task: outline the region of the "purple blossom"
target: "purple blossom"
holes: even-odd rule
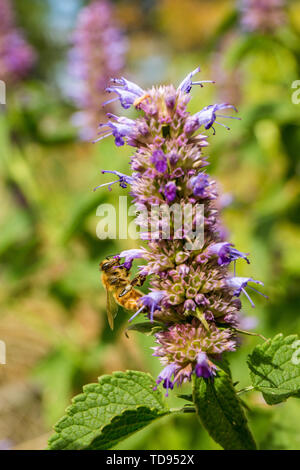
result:
[[[124,117],[118,117],[108,112],[108,117],[116,122],[110,121],[106,123],[100,124],[99,128],[106,128],[99,132],[100,137],[93,142],[95,143],[111,135],[115,136],[115,142],[116,146],[122,146],[125,142],[125,138],[130,137],[132,133],[135,126],[135,122],[131,119]]]
[[[167,183],[164,188],[164,194],[168,203],[170,203],[174,201],[176,197],[177,188],[175,183],[171,181]]]
[[[248,282],[253,282],[259,285],[264,285],[263,282],[250,278],[242,277],[232,277],[228,279],[227,280],[227,286],[234,290],[233,294],[238,297],[240,296],[241,292],[243,292],[249,300],[252,307],[255,307],[255,305],[247,292],[246,293],[245,287],[248,287],[263,296],[263,297],[267,298],[267,296],[266,296],[252,287],[253,286],[248,286]]]
[[[232,247],[235,246],[231,243],[225,242],[218,242],[220,243],[211,244],[208,249],[209,254],[218,256],[218,264],[221,265],[226,265],[233,261],[238,260],[236,259],[242,258],[246,260],[248,264],[250,263],[247,257],[247,254],[241,252]]]
[[[151,161],[154,165],[156,169],[159,173],[164,173],[167,169],[167,163],[166,156],[163,151],[159,149],[154,151],[151,157]]]
[[[174,364],[169,364],[160,373],[156,382],[158,386],[162,381],[163,383],[163,387],[167,390],[165,395],[167,398],[168,394],[168,390],[170,389],[172,390],[174,386],[175,380],[174,378],[172,381],[172,376],[174,376],[176,372],[176,365]],[[154,389],[155,390],[157,389],[157,385]]]
[[[146,93],[138,85],[123,78],[119,79],[112,79],[113,82],[120,86],[113,86],[106,88],[106,91],[110,93],[116,93],[118,96],[107,101],[103,103],[104,106],[112,102],[119,100],[123,108],[126,109],[130,108],[138,98],[142,97]]]
[[[153,321],[153,316],[155,311],[157,310],[161,310],[160,304],[165,295],[165,293],[160,291],[156,291],[154,290],[148,294],[141,297],[140,299],[140,303],[143,304],[141,308],[131,317],[129,321],[131,321],[141,312],[147,307],[150,311],[150,321]]]
[[[102,173],[111,173],[117,176],[119,179],[115,181],[107,183],[102,184],[94,188],[94,191],[99,188],[102,187],[108,186],[108,190],[111,191],[111,186],[116,183],[119,183],[121,188],[127,188],[127,185],[131,185],[133,182],[134,178],[130,176],[124,174],[117,171],[102,170]]]
[[[139,97],[145,94],[145,91],[140,87],[136,84],[122,77],[123,78],[117,79],[119,78],[112,78],[111,81],[117,85],[121,86],[124,89],[134,94],[138,97]]]
[[[142,258],[145,256],[146,252],[146,250],[142,249],[131,249],[129,250],[125,250],[121,252],[118,256],[121,258],[125,258],[123,265],[126,269],[130,270],[132,266],[133,260],[136,259]]]
[[[187,299],[184,303],[184,307],[185,311],[194,311],[196,310],[196,306],[195,302],[191,299]]]
[[[204,352],[200,352],[197,356],[197,363],[195,367],[195,372],[197,376],[198,377],[202,377],[206,379],[211,378],[215,375],[216,375],[216,367],[212,362],[208,360],[207,354]]]
[[[185,93],[190,93],[191,90],[193,85],[199,85],[202,87],[204,82],[205,83],[216,83],[213,81],[208,80],[192,82],[192,77],[196,74],[200,72],[200,67],[197,67],[197,68],[188,74],[180,84],[177,89],[177,91]]]
[[[204,173],[201,173],[196,176],[193,176],[189,181],[189,185],[192,189],[194,195],[202,198],[206,196],[206,187],[210,184],[208,175]]]
[[[218,124],[230,130],[229,127],[217,121],[217,117],[236,119],[241,119],[236,117],[223,115],[221,114],[217,114],[217,111],[226,109],[231,108],[237,111],[235,107],[227,103],[220,104],[210,105],[198,112],[192,116],[188,118],[184,129],[187,134],[193,133],[197,130],[203,125],[206,130],[212,127],[214,123]]]

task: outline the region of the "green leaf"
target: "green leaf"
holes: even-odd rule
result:
[[[154,321],[152,322],[148,321],[146,322],[142,322],[133,324],[129,326],[126,330],[126,332],[129,331],[137,331],[139,332],[150,336],[164,329],[164,325],[159,322]]]
[[[145,406],[143,406],[135,408],[137,409],[126,410],[121,414],[114,417],[108,425],[103,428],[101,434],[93,440],[89,448],[95,450],[104,450],[109,449],[114,446],[119,442],[135,432],[145,427],[156,419],[163,416],[162,413],[154,409],[151,409]]]
[[[104,449],[108,449],[137,430],[142,428],[156,419],[165,415],[170,412],[160,391],[154,389],[155,381],[149,374],[133,371],[116,372],[111,375],[102,376],[97,383],[84,386],[83,393],[74,398],[70,407],[66,409],[66,414],[55,426],[56,433],[49,439],[49,449],[54,450]]]
[[[256,449],[256,444],[248,427],[246,418],[240,401],[236,394],[230,377],[222,370],[218,370],[216,377],[213,379],[194,378],[193,397],[199,419],[212,438],[226,450],[252,450]]]
[[[265,400],[270,405],[280,403],[290,397],[300,397],[300,342],[297,335],[293,335],[286,337],[280,334],[261,345],[256,346],[252,353],[248,356],[248,365],[250,369],[250,375],[254,388],[262,392]]]
[[[194,402],[193,397],[192,395],[188,394],[178,394],[177,397],[193,403]]]

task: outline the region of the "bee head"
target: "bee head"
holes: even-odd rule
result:
[[[119,265],[119,258],[113,257],[107,257],[106,259],[101,262],[99,266],[100,268],[100,270],[107,271],[114,267]]]

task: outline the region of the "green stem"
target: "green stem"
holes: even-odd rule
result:
[[[245,387],[245,388],[240,390],[236,392],[238,396],[239,395],[240,395],[247,392],[254,390],[254,387],[252,386],[247,386],[249,387]]]
[[[196,411],[195,407],[190,406],[186,406],[182,408],[174,408],[170,409],[170,412],[173,413],[195,413]]]
[[[209,331],[209,326],[205,318],[203,313],[197,308],[196,311],[197,317],[201,322],[206,330]]]
[[[269,340],[262,335],[257,333],[250,332],[245,330],[243,330],[236,328],[232,328],[232,330],[238,333],[244,334],[246,335],[259,337],[265,341],[267,341]]]

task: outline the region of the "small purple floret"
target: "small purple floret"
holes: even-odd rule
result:
[[[94,191],[99,188],[102,187],[108,186],[108,190],[111,191],[111,186],[114,184],[119,183],[120,187],[125,188],[127,188],[127,185],[131,185],[133,183],[134,179],[133,177],[126,175],[117,171],[114,171],[102,170],[102,173],[110,173],[116,175],[119,179],[115,181],[107,183],[102,184],[94,188]]]
[[[216,371],[216,367],[215,365],[211,363],[209,364],[207,356],[205,352],[200,352],[197,356],[197,363],[195,367],[195,372],[197,376],[198,377],[202,377],[206,379],[212,378],[216,374],[215,369]]]
[[[230,264],[230,262],[234,261],[240,258],[242,258],[246,260],[248,264],[250,263],[247,257],[247,254],[241,252],[233,248],[233,244],[226,242],[220,242],[218,243],[212,244],[210,245],[208,250],[209,254],[218,256],[218,264],[221,265],[226,265]]]
[[[145,256],[146,251],[142,249],[132,249],[128,250],[125,250],[121,252],[118,256],[121,258],[125,258],[123,265],[126,269],[130,270],[134,259],[138,259],[143,258],[144,254]]]
[[[177,367],[175,364],[169,364],[160,373],[156,382],[158,386],[163,380],[163,386],[166,390],[166,392],[165,396],[168,396],[168,390],[170,389],[172,390],[174,386],[175,380],[174,378],[172,381],[172,376],[175,375]],[[158,389],[155,385],[154,390]]]
[[[166,199],[168,203],[172,203],[175,200],[176,196],[177,188],[175,183],[171,181],[165,185],[164,192]]]

